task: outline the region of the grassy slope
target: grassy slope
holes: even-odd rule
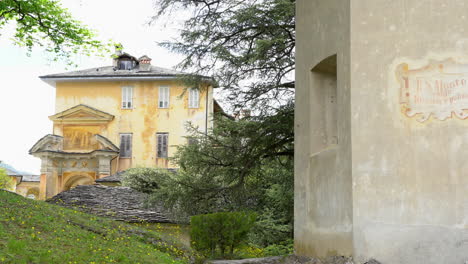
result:
[[[81,212],[52,205],[43,202],[30,200],[17,195],[0,190],[0,263],[159,263],[186,263],[187,257],[185,252],[173,244],[162,241],[158,233],[122,223],[86,214]],[[179,256],[178,260],[173,256]]]

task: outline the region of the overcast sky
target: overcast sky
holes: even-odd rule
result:
[[[29,58],[26,54],[26,50],[12,45],[9,35],[12,30],[6,29],[0,32],[0,71],[2,96],[0,96],[0,160],[13,166],[17,169],[39,174],[40,168],[40,160],[29,155],[28,151],[38,139],[52,132],[52,123],[47,117],[54,114],[55,102],[55,89],[40,80],[37,76],[67,71],[64,64],[48,62],[48,55],[39,49],[35,50]],[[111,39],[124,45],[124,51],[138,57],[145,54],[152,58],[152,64],[163,67],[170,68],[174,66],[180,61],[181,57],[157,46],[156,42],[176,38],[179,24],[175,23],[167,24],[161,22],[149,27],[147,23],[155,12],[153,0],[124,1],[120,0],[61,0],[62,5],[67,8],[74,17],[98,32],[100,39]],[[90,58],[83,56],[76,56],[77,69],[111,65],[111,59]],[[172,17],[185,17],[181,15]]]

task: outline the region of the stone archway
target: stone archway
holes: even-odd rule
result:
[[[63,186],[63,191],[66,191],[71,189],[79,185],[90,185],[94,183],[94,179],[90,178],[89,176],[81,175],[77,175],[70,177],[65,183]]]
[[[35,200],[39,198],[39,195],[40,191],[38,187],[33,187],[28,189],[25,196],[28,198]]]

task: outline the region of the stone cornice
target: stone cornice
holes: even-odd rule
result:
[[[113,115],[83,104],[81,104],[48,117],[55,123],[66,124],[101,124],[110,122],[114,119]]]

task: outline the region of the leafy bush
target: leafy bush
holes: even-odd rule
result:
[[[200,215],[191,217],[191,231],[190,231],[192,247],[205,255],[216,256],[219,252],[221,257],[226,257],[227,251],[232,256],[235,248],[239,247],[245,241],[250,230],[254,224],[256,219],[256,214],[251,212],[221,212],[212,214]]]
[[[265,257],[266,256],[277,256],[288,255],[293,254],[294,250],[293,239],[288,240],[281,242],[283,243],[270,245],[269,246],[263,249]]]
[[[128,186],[138,191],[145,193],[153,193],[163,185],[170,178],[169,174],[171,173],[166,169],[150,168],[139,167],[135,168],[131,168],[125,171],[122,177],[122,183],[124,186]]]
[[[0,189],[12,190],[13,186],[14,188],[15,181],[9,176],[7,174],[5,170],[6,169],[0,168]]]
[[[244,245],[234,250],[234,257],[237,259],[241,259],[260,258],[265,257],[264,250],[264,249],[251,244],[247,244],[249,245]]]
[[[291,239],[293,231],[292,221],[285,217],[281,217],[281,213],[285,211],[280,210],[280,208],[272,209],[267,207],[263,209],[258,217],[256,222],[251,231],[249,235],[249,242],[258,246],[262,247],[266,247],[270,245],[282,244],[282,243]]]

